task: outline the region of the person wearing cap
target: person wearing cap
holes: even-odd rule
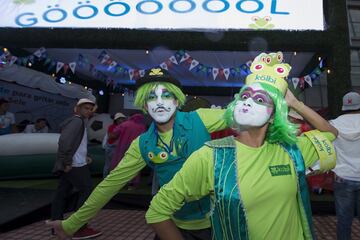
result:
[[[217,109],[201,109],[191,112],[182,112],[178,110],[184,103],[186,98],[181,89],[180,83],[165,70],[160,68],[154,68],[146,71],[144,76],[137,81],[137,88],[134,104],[150,115],[153,120],[148,130],[133,141],[119,164],[96,188],[83,206],[66,220],[47,223],[56,229],[59,236],[65,239],[67,235],[71,235],[84,224],[88,222],[120,189],[143,169],[147,165],[153,169],[160,186],[166,184],[180,169],[189,155],[202,146],[206,141],[210,140],[210,133],[227,127],[222,116],[225,110]],[[211,239],[209,215],[210,199],[206,196],[193,202],[185,204],[183,208],[174,213],[173,219],[184,234],[197,239]]]
[[[0,100],[0,135],[15,133],[17,132],[17,128],[15,122],[15,118],[14,114],[8,111],[9,107],[9,103],[6,99],[2,98]]]
[[[104,142],[103,146],[105,150],[105,159],[103,171],[103,176],[104,178],[108,175],[110,171],[110,167],[114,151],[117,145],[117,141],[118,135],[114,133],[116,127],[126,120],[126,116],[120,112],[119,112],[114,115],[113,122],[113,124],[112,124],[108,127],[107,132],[104,138]]]
[[[74,108],[74,115],[63,122],[60,126],[61,132],[58,144],[57,158],[52,172],[59,177],[59,183],[52,202],[51,209],[51,220],[61,220],[63,217],[66,199],[75,187],[78,191],[78,197],[76,205],[76,209],[82,205],[90,194],[92,190],[92,183],[89,166],[91,159],[87,155],[87,138],[86,123],[89,118],[96,109],[96,105],[94,101],[84,98],[79,100]],[[100,232],[86,226],[78,230],[74,235],[74,239],[83,239],[100,235]]]
[[[330,141],[335,138],[337,131],[330,124],[314,111],[296,99],[287,86],[285,79],[290,69],[290,65],[282,63],[282,52],[267,54],[263,53],[255,59],[250,68],[252,72],[246,79],[246,83],[228,106],[224,116],[230,126],[237,130],[238,135],[211,141],[190,156],[182,168],[169,183],[162,187],[152,201],[146,216],[147,221],[162,239],[176,240],[182,239],[170,216],[186,202],[198,199],[210,194],[212,201],[211,218],[213,234],[213,239],[219,240],[242,239],[314,239],[312,228],[310,203],[305,178],[305,167],[310,165],[319,158],[323,171],[332,168],[335,163],[334,158],[335,154]],[[307,132],[304,136],[297,137],[297,126],[288,120],[288,106],[294,109],[305,119],[320,130]]]
[[[359,221],[360,219],[360,193],[359,195],[360,187],[360,94],[356,92],[350,92],[344,95],[342,109],[344,113],[335,119],[329,121],[338,130],[339,134],[334,143],[337,156],[337,163],[334,172],[335,172],[334,187],[335,206],[337,219],[337,225],[336,229],[337,233],[337,239],[346,240],[351,239],[351,228],[355,210],[356,208]]]

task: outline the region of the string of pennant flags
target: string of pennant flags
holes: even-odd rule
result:
[[[74,75],[77,67],[84,70],[88,70],[92,76],[106,83],[107,86],[113,88],[113,90],[121,88],[121,84],[105,73],[111,73],[116,76],[129,77],[130,80],[136,81],[145,74],[146,69],[132,68],[119,64],[107,51],[102,50],[97,58],[98,62],[94,64],[89,61],[82,53],[78,53],[78,60],[66,63],[55,60],[49,57],[45,48],[41,47],[32,54],[25,57],[18,57],[13,55],[6,49],[0,51],[0,69],[6,65],[17,64],[23,66],[30,66],[36,62],[41,62],[47,68],[49,72],[55,70],[56,74],[60,73],[67,75],[71,71]],[[227,80],[231,77],[241,77],[243,80],[250,72],[251,61],[232,67],[219,68],[205,64],[197,60],[184,50],[178,50],[173,55],[166,59],[157,66],[153,66],[150,68],[159,67],[168,70],[177,66],[185,67],[192,72],[206,77],[210,77],[214,80]],[[304,76],[287,78],[292,83],[295,89],[298,87],[303,89],[307,86],[312,87],[314,80],[318,79],[325,69],[325,59],[320,59],[318,65],[308,74]]]

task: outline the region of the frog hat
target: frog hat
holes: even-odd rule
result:
[[[267,133],[267,140],[272,143],[277,142],[282,142],[288,144],[292,144],[296,142],[296,135],[298,131],[298,126],[292,123],[288,119],[288,108],[284,97],[286,93],[288,85],[286,79],[291,69],[290,65],[283,62],[283,56],[282,52],[278,52],[274,53],[262,53],[255,58],[250,67],[252,73],[246,77],[246,83],[240,91],[235,97],[234,101],[229,104],[225,113],[225,119],[229,126],[236,126],[233,117],[233,112],[237,102],[239,100],[242,93],[248,85],[255,83],[259,83],[271,97],[274,103],[275,109],[273,115],[273,119],[270,123]]]
[[[246,85],[256,82],[263,83],[273,86],[281,92],[283,96],[285,96],[288,86],[286,79],[289,74],[291,67],[289,64],[283,63],[283,55],[281,51],[276,53],[272,53],[266,54],[267,53],[262,53],[255,58],[250,67],[252,73],[246,77]]]

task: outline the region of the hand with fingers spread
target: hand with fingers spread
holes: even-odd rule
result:
[[[57,239],[62,240],[68,240],[72,238],[66,234],[63,228],[60,220],[50,221],[52,220],[47,220],[45,223],[46,225],[52,227],[50,228],[54,229],[55,233],[57,237]]]

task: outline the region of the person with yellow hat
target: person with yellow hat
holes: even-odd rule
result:
[[[162,187],[152,201],[146,216],[147,221],[155,230],[161,239],[183,239],[171,219],[171,215],[185,203],[210,195],[212,202],[212,208],[210,216],[212,224],[213,238],[217,240],[244,239],[314,239],[309,198],[305,178],[305,169],[319,159],[321,168],[325,171],[335,166],[335,155],[331,141],[335,139],[338,131],[314,111],[296,99],[287,86],[286,78],[291,68],[288,64],[282,63],[282,52],[268,54],[263,53],[258,56],[251,65],[251,74],[246,78],[246,83],[228,106],[224,116],[229,125],[237,131],[238,135],[207,142],[202,148],[192,154],[181,169],[169,183]],[[297,126],[288,121],[288,106],[295,110],[318,130],[308,132],[297,138]]]
[[[134,104],[150,115],[153,121],[147,131],[133,141],[120,162],[96,188],[82,207],[67,219],[63,221],[47,222],[50,226],[54,227],[60,239],[65,239],[89,221],[112,197],[147,165],[154,170],[156,179],[160,186],[165,185],[180,169],[190,154],[200,148],[205,142],[210,140],[210,132],[221,130],[228,127],[222,117],[224,110],[220,109],[200,109],[190,112],[183,112],[179,110],[186,100],[186,95],[182,92],[180,82],[169,74],[166,70],[159,68],[154,68],[146,71],[144,76],[137,81],[137,88]],[[173,218],[184,236],[188,236],[192,239],[201,239],[206,240],[211,238],[209,213],[210,209],[210,199],[207,195],[196,201],[186,204],[174,214]]]

